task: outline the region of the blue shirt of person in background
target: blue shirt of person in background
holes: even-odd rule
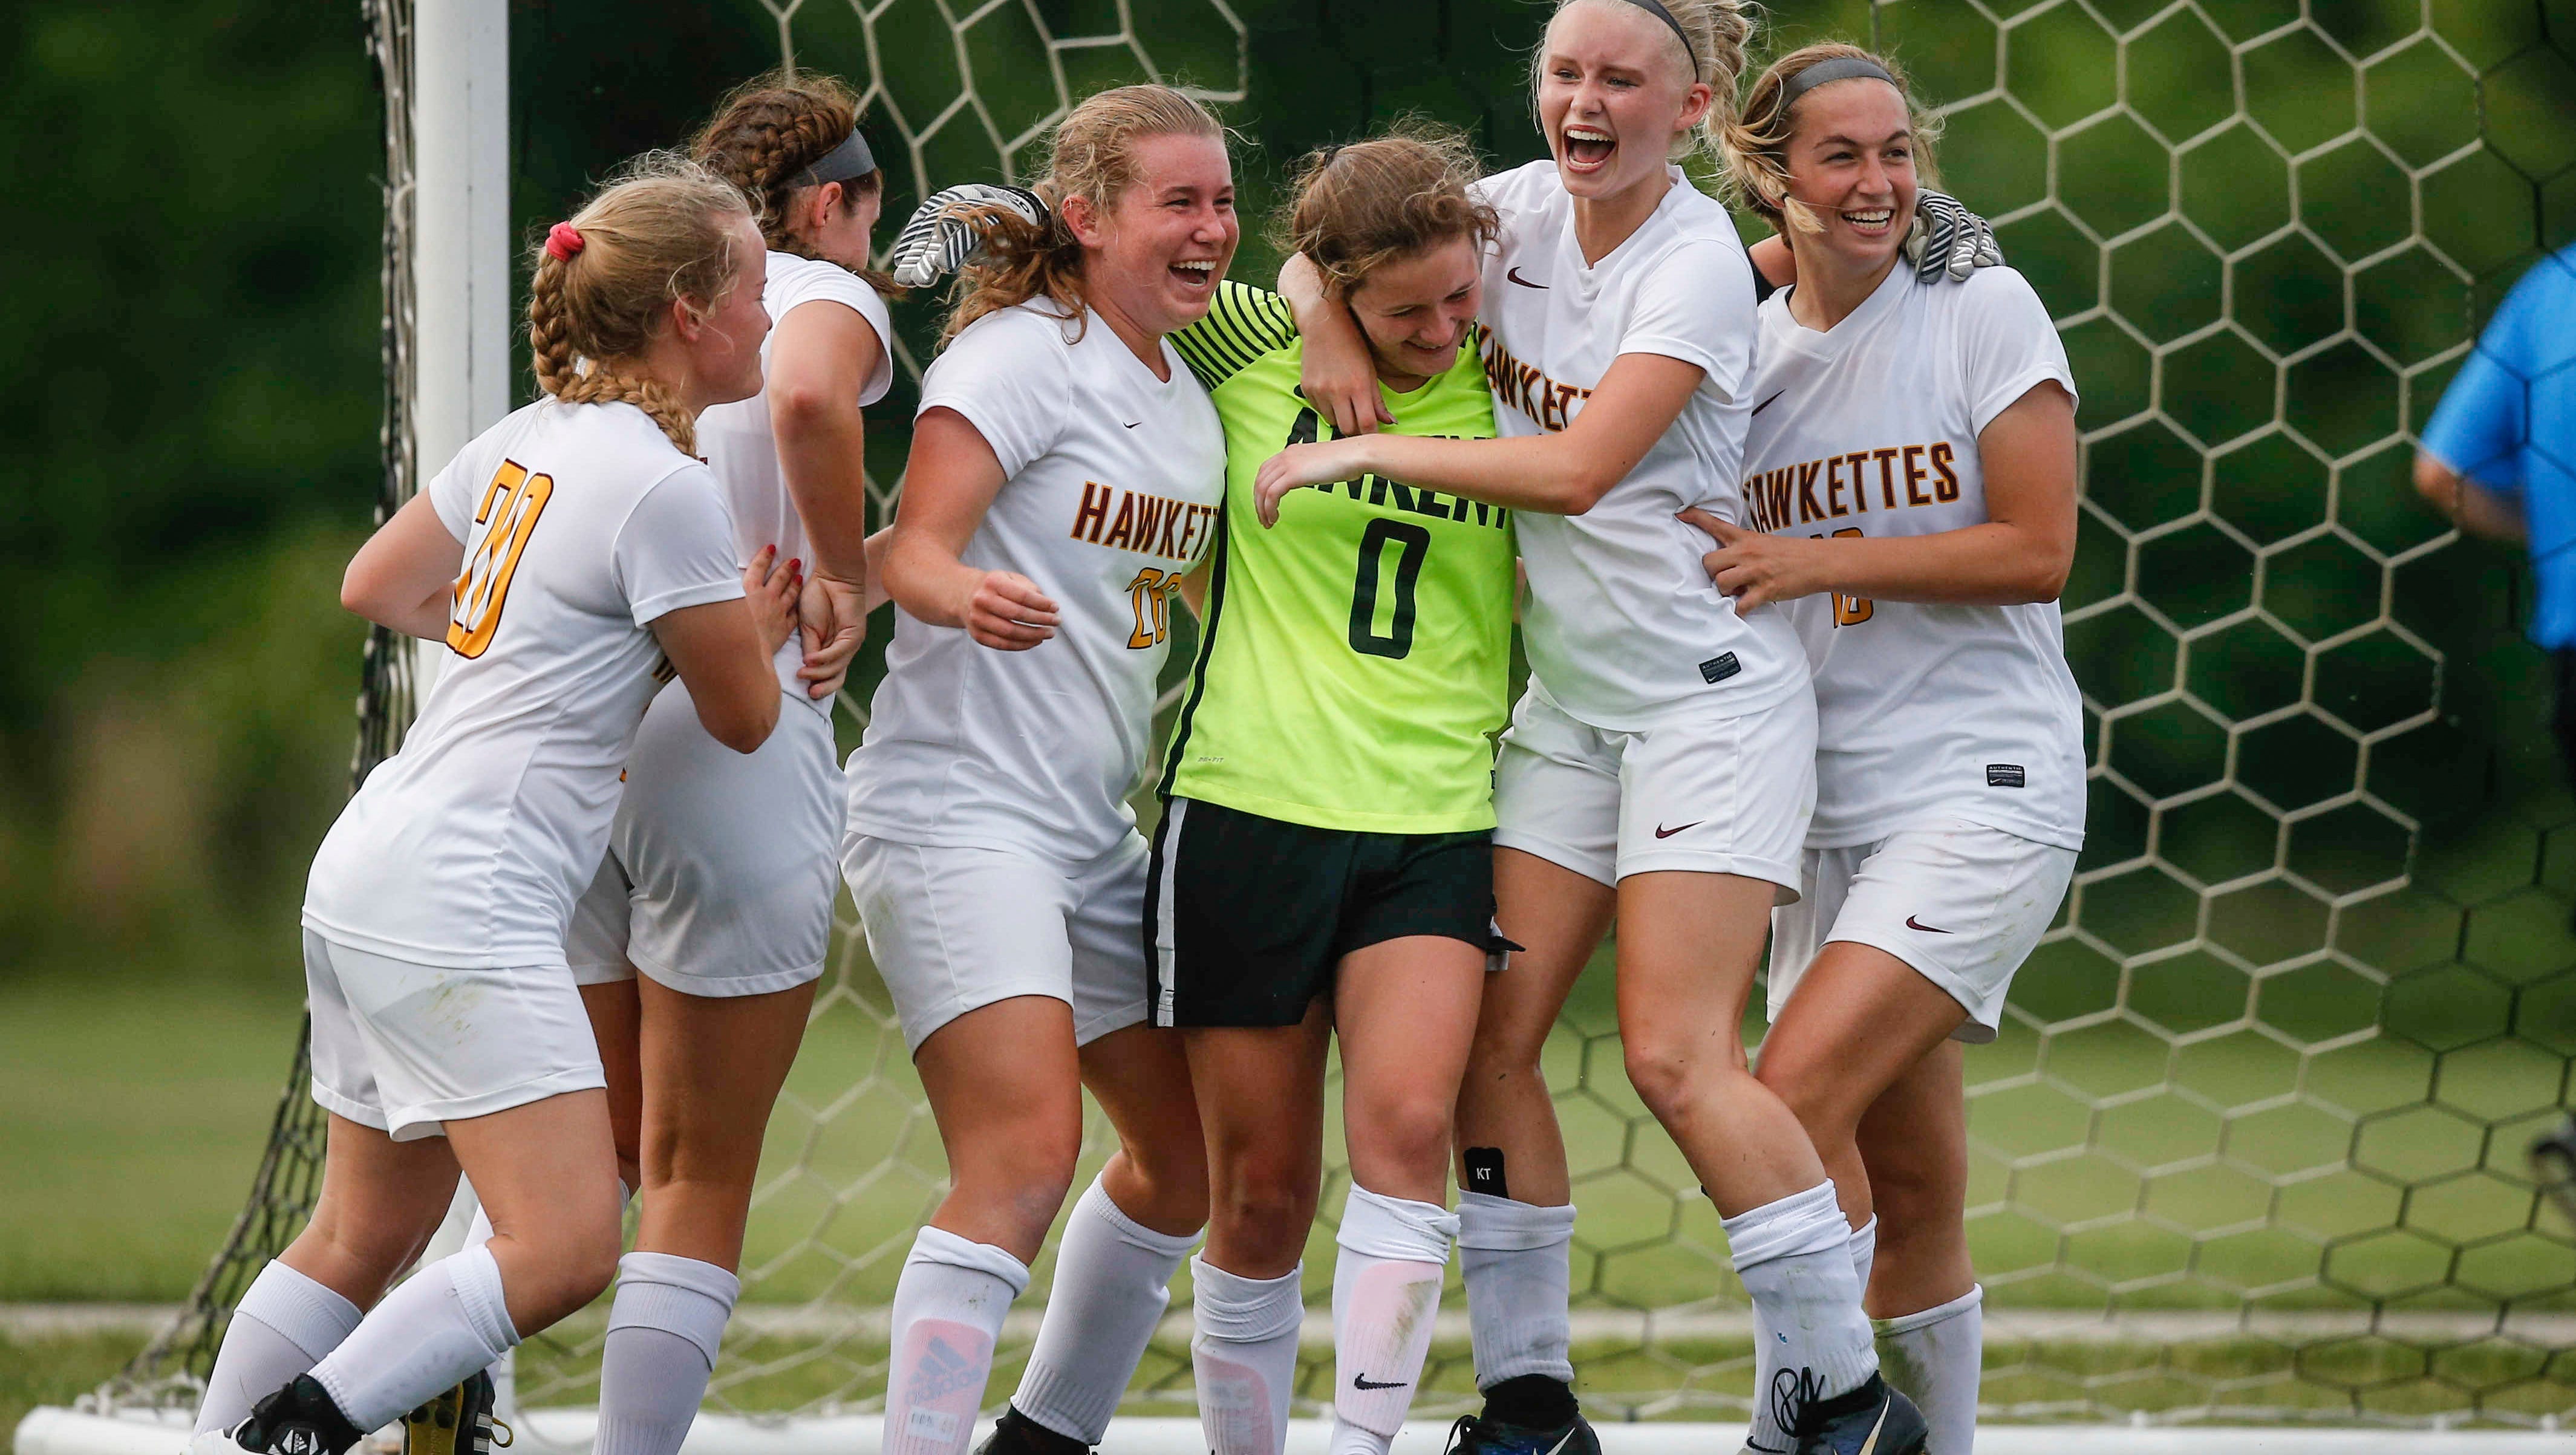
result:
[[[2562,720],[2571,712],[2564,691],[2576,641],[2576,245],[2536,264],[2513,288],[2424,428],[2414,474],[2417,490],[2467,532],[2502,540],[2527,541],[2537,581],[2537,602],[2529,630],[2536,643],[2562,655]],[[2571,741],[2571,767],[2576,767],[2576,741]]]

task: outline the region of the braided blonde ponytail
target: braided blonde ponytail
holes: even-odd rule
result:
[[[537,250],[528,313],[530,342],[538,384],[545,393],[567,404],[626,402],[644,410],[682,452],[694,454],[694,416],[667,384],[641,371],[637,362],[662,325],[668,305],[676,300],[707,309],[734,284],[742,261],[733,256],[731,228],[753,210],[741,191],[709,169],[673,154],[658,153],[639,158],[563,226],[579,240],[566,251],[543,245]]]

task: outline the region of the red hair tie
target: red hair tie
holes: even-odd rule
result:
[[[558,222],[551,227],[544,243],[545,252],[558,261],[568,261],[585,247],[585,240],[580,232],[568,222]]]

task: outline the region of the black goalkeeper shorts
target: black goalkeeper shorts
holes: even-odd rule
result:
[[[1170,799],[1152,842],[1144,930],[1153,1023],[1168,1027],[1283,1027],[1300,1023],[1315,1000],[1330,993],[1339,961],[1355,950],[1400,937],[1430,935],[1462,940],[1491,955],[1495,939],[1491,833],[1393,834],[1314,828],[1185,798]]]

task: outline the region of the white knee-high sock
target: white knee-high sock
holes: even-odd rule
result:
[[[1753,1301],[1756,1333],[1773,1362],[1756,1361],[1766,1383],[1755,1391],[1751,1443],[1767,1448],[1787,1449],[1771,1384],[1801,1370],[1810,1372],[1823,1399],[1857,1388],[1876,1372],[1877,1359],[1868,1321],[1862,1310],[1848,1224],[1836,1202],[1834,1186],[1829,1179],[1815,1187],[1723,1220],[1734,1266]]]
[[[957,1455],[966,1449],[991,1371],[994,1348],[1010,1303],[1028,1286],[1029,1270],[1007,1251],[927,1225],[920,1230],[900,1276],[892,1310],[892,1343],[882,1451],[887,1455]]]
[[[1982,1341],[1982,1287],[1974,1285],[1966,1295],[1930,1309],[1877,1322],[1877,1333],[1885,1348],[1887,1381],[1913,1398],[1929,1426],[1928,1455],[1972,1455],[1981,1373]]]
[[[1847,1246],[1858,1285],[1864,1297],[1874,1265],[1878,1220],[1874,1216],[1860,1227],[1849,1231]],[[1777,1339],[1757,1336],[1755,1347],[1755,1397],[1758,1405],[1768,1401],[1773,1377],[1779,1366]]]
[[[247,1418],[254,1404],[308,1371],[347,1338],[362,1320],[361,1310],[337,1292],[282,1263],[271,1260],[246,1288],[225,1331],[194,1431],[229,1430]]]
[[[1072,1210],[1060,1241],[1055,1272],[1040,1332],[1011,1405],[1039,1425],[1090,1445],[1098,1445],[1169,1301],[1169,1284],[1197,1237],[1160,1234],[1125,1215],[1097,1177]]]
[[[1539,1374],[1570,1384],[1570,1248],[1576,1213],[1574,1206],[1544,1207],[1477,1192],[1460,1193],[1457,1240],[1467,1299],[1476,1382],[1483,1389],[1521,1375]]]
[[[1215,1267],[1201,1255],[1192,1258],[1194,1336],[1192,1344],[1194,1378],[1204,1437],[1212,1455],[1280,1455],[1286,1444],[1288,1412],[1295,1382],[1302,1305],[1302,1264],[1278,1279],[1247,1279]]]
[[[428,1266],[388,1294],[345,1340],[311,1371],[341,1411],[359,1430],[372,1430],[459,1383],[515,1345],[520,1337],[507,1312],[499,1269],[488,1249],[477,1245]]]
[[[1450,1248],[1458,1230],[1458,1218],[1439,1205],[1385,1196],[1352,1184],[1337,1233],[1339,1250],[1334,1285],[1334,1322],[1337,1357],[1335,1415],[1329,1455],[1386,1455],[1408,1409],[1427,1355]]]
[[[595,1455],[677,1455],[694,1419],[719,1352],[722,1335],[741,1289],[735,1273],[703,1261],[639,1250],[623,1257],[603,1351]]]

